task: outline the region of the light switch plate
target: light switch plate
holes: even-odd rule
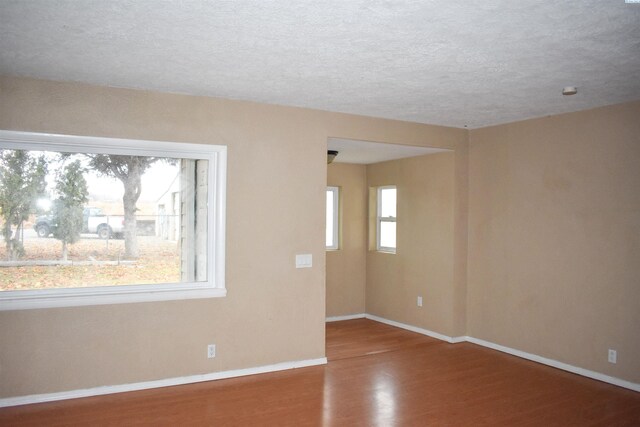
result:
[[[296,257],[296,268],[308,268],[312,267],[312,254],[297,254]]]

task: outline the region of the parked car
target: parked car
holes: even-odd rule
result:
[[[123,216],[109,216],[104,214],[100,208],[92,207],[85,207],[83,210],[83,226],[82,233],[95,233],[101,238],[121,237],[124,230],[124,220]],[[53,233],[56,227],[53,216],[51,215],[38,216],[34,225],[34,229],[39,237],[43,238],[47,237]]]
[[[53,223],[53,219],[51,215],[38,216],[36,220],[33,227],[39,237],[43,238],[48,237],[52,233],[56,226]]]
[[[87,233],[96,233],[100,238],[105,239],[113,237],[122,238],[124,231],[124,216],[103,215],[101,211],[100,214],[90,215],[87,218]]]

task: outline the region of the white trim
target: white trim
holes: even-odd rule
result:
[[[640,384],[610,376],[586,369],[567,364],[556,360],[529,353],[476,338],[468,336],[464,339],[468,342],[512,355],[546,365],[576,374],[615,385],[635,391],[640,393]]]
[[[376,250],[380,252],[395,254],[397,246],[397,240],[395,247],[387,247],[381,245],[381,226],[382,222],[386,222],[397,223],[397,217],[381,217],[382,207],[382,199],[381,194],[383,190],[392,189],[396,191],[396,210],[397,208],[397,187],[394,185],[388,185],[386,186],[381,186],[377,188],[376,199],[377,206],[376,209]],[[397,235],[397,224],[396,226],[396,237]]]
[[[452,344],[464,342],[467,342],[502,352],[529,360],[586,377],[628,389],[635,391],[640,392],[640,384],[607,375],[586,369],[571,365],[562,362],[526,352],[468,336],[451,337],[435,332],[421,328],[387,319],[366,313],[364,317],[371,320],[397,327],[445,341]]]
[[[0,148],[20,149],[41,151],[50,150],[61,152],[119,154],[196,159],[204,159],[209,161],[209,170],[214,172],[208,174],[208,225],[209,234],[208,245],[208,265],[210,273],[207,282],[173,283],[150,285],[137,285],[35,290],[3,291],[0,295],[0,311],[43,308],[175,300],[220,297],[226,296],[225,279],[225,231],[226,175],[227,147],[220,145],[200,144],[63,135],[35,133],[0,130]]]
[[[466,342],[467,341],[467,337],[465,336],[459,336],[455,337],[450,337],[449,336],[450,340],[449,342],[454,344]]]
[[[219,289],[224,289],[226,294],[226,286],[225,282],[226,272],[226,200],[227,178],[227,146],[217,146],[214,156],[215,163],[210,163],[208,175],[212,175],[210,170],[214,167],[215,175],[213,182],[213,186],[209,187],[208,196],[209,206],[213,206],[212,213],[208,213],[208,219],[212,225],[208,242],[209,266],[209,272],[213,269],[214,275],[213,287]],[[209,186],[213,180],[209,178]],[[209,220],[213,217],[213,221]]]
[[[80,149],[84,153],[125,154],[137,156],[155,156],[198,159],[206,158],[220,148],[226,149],[226,146],[163,141],[141,140],[70,135],[39,133],[0,130],[0,143],[11,143],[13,147],[27,150],[42,151],[42,145],[46,144],[54,151],[76,153]]]
[[[368,319],[404,329],[424,335],[444,341],[449,343],[453,343],[462,342],[462,337],[452,337],[432,331],[414,326],[398,322],[380,317],[366,313],[365,316]]]
[[[117,393],[164,387],[196,383],[200,382],[252,375],[313,366],[322,365],[327,363],[326,357],[321,358],[279,363],[275,364],[251,368],[233,370],[181,377],[119,385],[105,386],[60,392],[30,395],[0,399],[0,407],[4,407],[71,399]]]
[[[5,407],[101,395],[180,385],[279,371],[327,364],[327,358],[321,358],[281,363],[257,367],[217,372],[213,373],[120,385],[106,386],[60,392],[13,397],[0,399],[0,408]],[[536,355],[468,336],[451,337],[435,332],[365,313],[352,315],[330,317],[326,319],[327,322],[365,318],[425,335],[451,343],[468,342],[529,360],[614,385],[635,391],[640,393],[640,384],[635,383],[571,365],[551,359]]]
[[[180,285],[171,285],[174,289],[159,288],[164,285],[156,285],[159,289],[150,289],[153,285],[131,285],[132,290],[126,289],[112,289],[115,287],[93,288],[84,288],[88,291],[92,290],[94,292],[76,293],[70,292],[66,296],[63,292],[57,295],[53,293],[37,295],[8,295],[6,299],[0,298],[0,311],[19,310],[43,308],[67,307],[93,305],[104,305],[143,302],[225,297],[227,293],[226,289],[208,288],[199,288],[177,289]],[[1,297],[10,292],[21,292],[19,291],[4,291]],[[60,289],[60,291],[72,291],[76,289]],[[148,287],[146,290],[140,289],[144,286]],[[37,291],[23,291],[27,292],[39,292]]]
[[[326,321],[327,323],[331,322],[342,321],[348,320],[361,319],[366,317],[366,314],[362,313],[358,314],[346,315],[326,317]]]

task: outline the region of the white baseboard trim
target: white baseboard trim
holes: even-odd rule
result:
[[[467,336],[465,341],[475,344],[512,355],[546,365],[576,374],[618,386],[640,392],[640,384],[610,376],[586,369],[567,364],[563,362],[529,353],[508,347],[472,337]]]
[[[366,315],[363,312],[359,314],[345,315],[328,317],[326,318],[326,322],[332,322],[349,320],[365,318]]]
[[[195,383],[258,374],[273,372],[326,364],[328,360],[325,357],[321,358],[279,363],[275,364],[251,368],[233,370],[181,377],[169,378],[160,380],[108,386],[103,386],[85,389],[14,397],[0,399],[0,408],[4,407],[71,399],[117,393]]]
[[[452,337],[432,331],[414,326],[398,322],[373,315],[367,313],[365,316],[368,319],[404,329],[424,335],[444,341],[450,343],[456,343],[464,341],[465,337]]]
[[[205,374],[135,383],[118,385],[96,387],[92,388],[6,398],[0,398],[0,408],[6,407],[70,399],[133,391],[179,385],[266,373],[326,364],[328,359],[321,358],[281,363],[251,368],[224,371]],[[610,376],[533,354],[472,337],[468,336],[451,337],[432,331],[369,314],[358,314],[354,315],[329,317],[326,322],[364,318],[404,329],[444,341],[450,343],[468,342],[519,357],[576,374],[635,391],[640,393],[640,384]]]
[[[468,342],[512,355],[580,375],[635,391],[640,393],[640,384],[596,372],[537,355],[468,336],[464,336],[452,337],[432,331],[387,319],[366,313],[364,317],[371,320],[397,327],[428,336],[450,343],[455,343]]]

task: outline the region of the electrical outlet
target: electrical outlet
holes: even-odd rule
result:
[[[207,346],[207,357],[210,358],[215,358],[216,354],[216,346],[215,344],[211,344]]]
[[[618,363],[617,362],[617,351],[613,349],[609,349],[608,352],[608,362],[614,364]]]
[[[417,299],[417,305],[418,307],[422,307],[423,305],[423,300],[422,296],[418,296]]]

